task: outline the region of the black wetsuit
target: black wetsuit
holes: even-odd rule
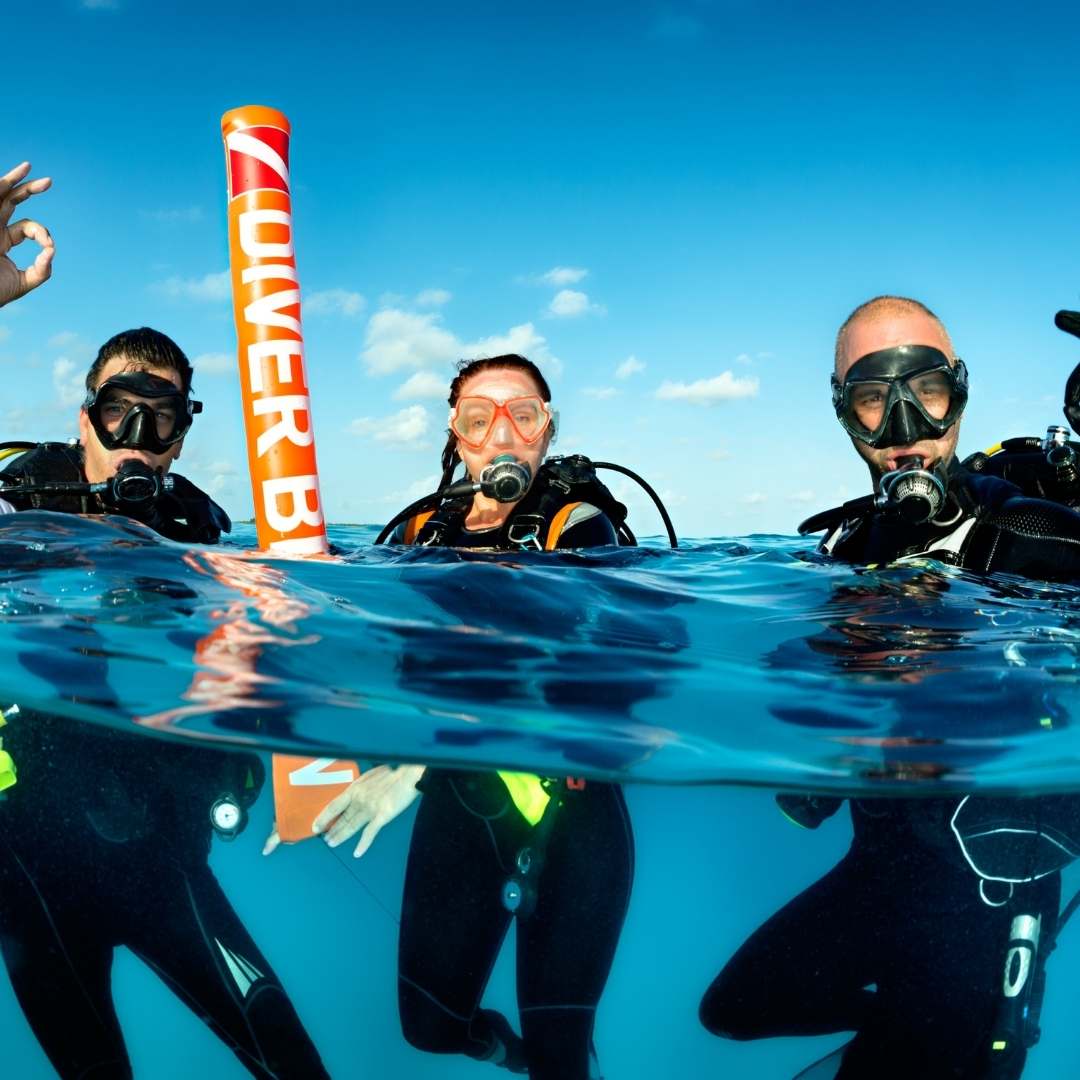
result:
[[[399,1005],[404,1035],[415,1046],[426,1051],[497,1059],[501,1034],[480,1001],[512,917],[502,900],[503,886],[515,871],[517,853],[534,842],[534,834],[496,773],[428,769],[420,784],[423,795],[416,819],[406,869],[399,950]],[[555,809],[537,882],[535,910],[517,926],[517,988],[525,1055],[531,1080],[587,1080],[595,1014],[610,969],[627,908],[633,873],[633,836],[621,788],[591,781],[573,789],[560,779],[550,789],[560,805]],[[596,514],[564,530],[557,547],[570,548],[615,544],[615,531],[603,515]],[[497,531],[457,533],[454,546],[489,547],[497,543]]]
[[[979,1078],[991,1075],[991,1043],[1011,922],[1016,913],[1041,915],[1044,943],[1054,936],[1060,901],[1060,875],[1056,870],[1013,888],[1012,899],[995,907],[981,900],[978,879],[949,826],[960,799],[929,799],[860,799],[851,802],[854,837],[848,854],[834,869],[773,916],[739,949],[704,995],[700,1012],[703,1025],[716,1034],[738,1039],[856,1031],[837,1075],[844,1080]],[[927,556],[985,573],[1006,572],[1049,581],[1080,581],[1080,515],[1056,504],[1023,497],[1017,488],[996,478],[972,475],[955,465],[950,473],[950,499],[936,524],[908,526],[877,512],[838,525],[822,542],[823,551],[859,564],[886,564],[904,557]],[[1065,835],[1080,836],[1080,799],[999,800],[1022,828],[1050,813]],[[1011,1058],[1012,1077],[1021,1074],[1023,1052]]]
[[[208,864],[211,839],[210,808],[218,796],[255,797],[263,770],[257,757],[135,735],[23,709],[2,730],[4,745],[17,764],[18,782],[0,800],[0,946],[17,998],[41,1045],[61,1077],[82,1080],[127,1080],[132,1071],[112,1000],[111,969],[115,947],[128,946],[232,1049],[243,1066],[261,1080],[325,1078],[320,1058],[274,972],[230,905]],[[91,624],[74,620],[24,636],[23,666],[52,683],[59,698],[107,707],[115,705],[100,642]]]

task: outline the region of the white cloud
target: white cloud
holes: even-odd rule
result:
[[[81,404],[86,394],[84,374],[76,368],[75,363],[67,357],[59,357],[54,361],[52,375],[53,384],[60,406],[69,407]]]
[[[606,400],[617,396],[620,392],[617,388],[608,386],[608,387],[585,387],[582,392],[585,396],[600,400]]]
[[[382,375],[405,369],[424,369],[452,361],[461,355],[461,344],[455,336],[439,324],[441,316],[435,312],[423,314],[405,311],[398,308],[390,308],[376,312],[369,320],[365,335],[365,348],[362,356],[368,371],[373,374]]]
[[[22,409],[13,409],[0,414],[0,428],[8,435],[21,435],[27,428],[27,421],[29,417],[27,411]]]
[[[759,380],[754,376],[736,377],[728,370],[713,378],[697,380],[691,383],[666,381],[654,392],[657,398],[663,400],[683,400],[700,405],[712,405],[722,401],[758,396]]]
[[[231,280],[229,270],[224,272],[207,274],[200,278],[183,278],[174,276],[150,286],[154,291],[173,299],[183,299],[204,302],[215,302],[227,300],[231,297]]]
[[[774,357],[774,353],[765,351],[761,351],[752,355],[745,352],[738,354],[735,358],[735,362],[744,365],[751,365],[758,361],[767,360]]]
[[[163,208],[151,210],[141,210],[139,213],[142,218],[162,225],[194,224],[203,220],[204,212],[201,206],[190,206],[175,208]]]
[[[236,355],[224,353],[203,353],[193,358],[192,363],[195,373],[210,376],[229,375],[237,372],[238,361]]]
[[[760,505],[768,501],[768,496],[761,492],[753,492],[743,496],[740,501],[744,505],[749,506]]]
[[[631,377],[635,374],[643,372],[646,368],[646,364],[638,359],[632,354],[616,368],[615,377],[621,380],[625,380]]]
[[[589,274],[586,268],[557,266],[546,272],[540,276],[540,281],[556,288],[562,288],[566,286],[576,284],[584,279]]]
[[[437,472],[416,480],[403,491],[396,491],[382,497],[378,500],[383,503],[392,503],[400,506],[409,504],[435,491],[441,477]]]
[[[339,288],[327,289],[329,290],[316,291],[302,297],[303,311],[304,315],[340,315],[346,317],[354,317],[362,313],[367,304],[366,298],[360,293]]]
[[[815,499],[815,492],[810,489],[804,489],[793,493],[788,496],[788,500],[793,503],[801,504],[812,503]]]
[[[437,307],[445,305],[452,299],[452,293],[447,290],[438,288],[424,290],[417,294],[414,301],[417,306],[426,307]]]
[[[494,335],[463,346],[461,355],[465,358],[469,359],[515,353],[526,357],[538,365],[543,371],[556,377],[560,377],[564,371],[562,361],[550,353],[545,338],[538,333],[531,321],[512,327],[505,335]]]
[[[55,334],[49,338],[47,343],[50,348],[63,348],[77,341],[78,337],[77,333],[70,331],[62,331]]]
[[[547,312],[551,316],[559,318],[568,318],[577,317],[590,313],[602,314],[606,310],[601,306],[590,301],[586,293],[569,289],[563,289],[555,295],[548,305]]]
[[[394,400],[411,400],[429,398],[439,399],[447,397],[449,388],[450,377],[449,372],[445,377],[429,371],[419,371],[414,374],[393,393]]]
[[[531,322],[512,327],[504,334],[491,336],[469,343],[462,342],[457,336],[441,325],[441,314],[437,312],[419,313],[406,311],[399,308],[387,308],[372,315],[367,324],[362,360],[368,372],[375,375],[383,375],[411,369],[420,371],[440,368],[456,360],[499,355],[505,353],[517,353],[527,356],[545,370],[557,376],[562,372],[561,362],[550,353],[544,337],[538,333]]]
[[[707,456],[710,460],[719,461],[731,459],[732,455],[730,451],[724,448],[718,448],[708,452]]]
[[[410,447],[416,449],[424,448],[427,444],[422,441],[430,426],[430,418],[425,407],[413,404],[390,416],[379,419],[369,418],[359,418],[352,421],[349,428],[351,433],[362,436],[369,436],[377,442],[392,446]]]
[[[213,496],[219,495],[232,488],[239,471],[233,463],[226,460],[211,463],[203,470],[211,476],[207,484],[207,491]]]

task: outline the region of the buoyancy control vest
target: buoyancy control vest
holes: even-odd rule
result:
[[[876,566],[909,560],[930,558],[980,573],[1008,572],[1043,581],[1080,581],[1080,516],[1068,506],[1039,497],[1030,497],[1022,488],[1000,476],[971,471],[955,461],[948,470],[948,493],[941,511],[927,523],[909,524],[877,509],[847,515],[838,507],[819,546],[819,551],[856,564]]]
[[[583,505],[593,506],[609,520],[621,544],[635,544],[634,536],[626,526],[627,509],[598,478],[591,461],[582,455],[551,458],[541,466],[530,489],[491,539],[491,547],[502,550],[553,550],[576,509]],[[455,546],[461,539],[472,500],[471,496],[461,499],[449,500],[433,511],[417,514],[406,522],[399,542],[428,546]]]
[[[83,470],[83,454],[81,446],[54,442],[45,442],[25,451],[0,472],[0,496],[20,510],[48,510],[67,513],[94,514],[123,513],[136,519],[170,540],[192,543],[216,543],[223,532],[231,532],[231,522],[225,511],[208,495],[183,476],[171,472],[171,488],[143,507],[120,510],[106,505],[98,494],[78,489],[87,483]],[[21,493],[18,488],[45,485],[70,485],[70,490],[30,493]]]

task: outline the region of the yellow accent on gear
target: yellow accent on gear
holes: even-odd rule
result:
[[[15,764],[11,757],[7,752],[0,749],[0,792],[14,786],[17,780]]]
[[[993,1042],[992,1049],[996,1051],[1000,1051],[1005,1050],[1007,1046],[1007,1042],[1004,1040],[998,1040]]]
[[[407,521],[403,539],[404,544],[413,544],[418,534],[430,518],[434,515],[434,511],[429,511],[414,516]]]
[[[789,822],[797,827],[804,829],[808,829],[808,827],[790,815],[779,806],[777,808],[784,818]]]
[[[533,826],[537,825],[543,816],[551,797],[543,786],[539,777],[533,774],[502,771],[497,773],[506,786],[513,802],[524,818]]]
[[[556,513],[549,527],[548,534],[543,549],[550,552],[554,550],[570,516],[582,503],[579,501],[566,504]]]
[[[0,462],[10,457],[27,452],[25,448],[19,447],[11,447],[0,451]]]
[[[992,456],[1002,450],[1002,443],[998,442],[985,451],[984,452],[988,457]]]

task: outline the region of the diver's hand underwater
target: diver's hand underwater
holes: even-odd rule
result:
[[[426,768],[419,765],[403,765],[396,768],[380,765],[363,773],[339,795],[330,802],[314,821],[313,832],[322,836],[330,847],[337,847],[362,828],[363,832],[353,854],[358,859],[368,850],[381,829],[408,808],[419,794],[416,785]]]

